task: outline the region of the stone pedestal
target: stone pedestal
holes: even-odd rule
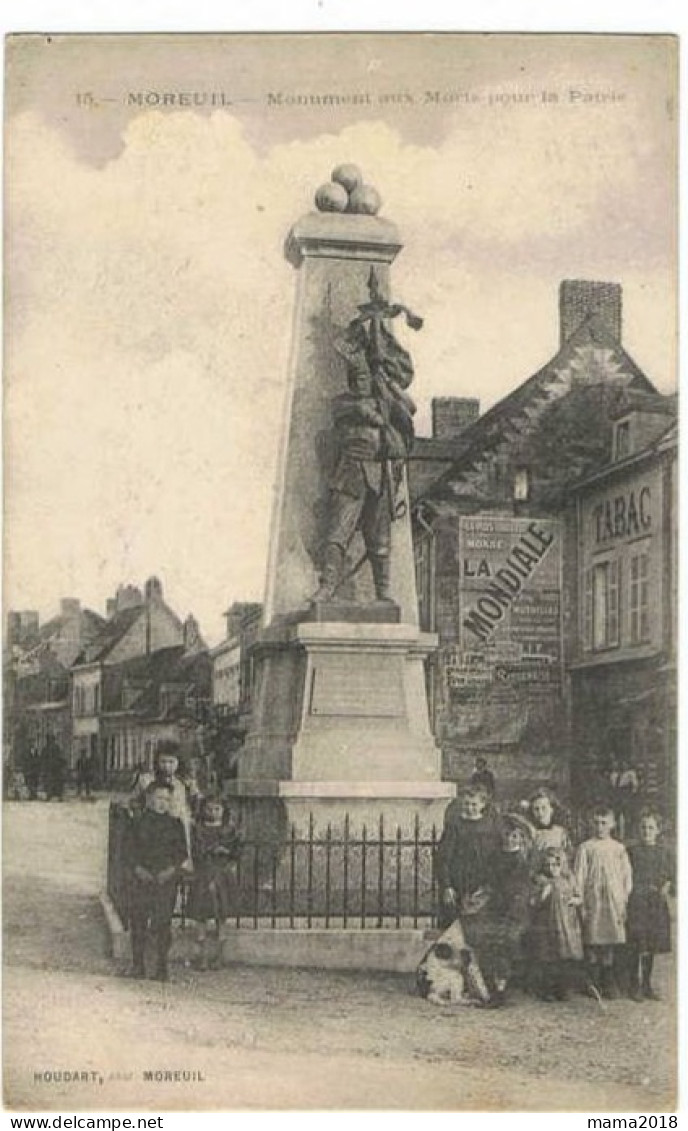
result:
[[[438,820],[438,804],[452,796],[454,787],[440,781],[440,754],[429,728],[422,660],[436,644],[436,638],[408,625],[307,621],[268,629],[255,653],[256,675],[251,732],[240,757],[238,779],[233,791],[244,797],[281,799],[284,818],[302,825],[312,811],[320,824],[341,824],[345,810],[357,824],[376,822],[382,812],[405,828],[412,823],[415,810],[424,814],[424,827]]]

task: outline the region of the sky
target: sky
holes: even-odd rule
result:
[[[222,613],[233,600],[262,600],[296,279],[282,252],[285,237],[337,163],[355,162],[383,197],[382,215],[399,225],[404,246],[392,270],[392,293],[424,317],[424,330],[406,341],[415,359],[419,433],[429,434],[429,401],[436,395],[478,396],[485,409],[544,364],[558,347],[558,286],[563,277],[620,281],[624,290],[624,346],[662,392],[675,389],[676,292],[674,44],[665,37],[433,36],[266,37],[200,36],[36,36],[10,42],[6,101],[5,606],[54,615],[61,597],[77,597],[100,613],[119,584],[160,576],[169,603],[183,617],[193,612],[210,644],[223,635]],[[179,94],[214,96],[216,105],[180,106]],[[347,99],[338,109],[310,104],[322,93]]]

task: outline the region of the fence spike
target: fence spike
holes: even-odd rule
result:
[[[384,899],[384,851],[385,847],[384,836],[384,816],[382,812],[380,815],[379,830],[378,871],[378,927],[382,927],[383,921]]]
[[[349,816],[348,811],[345,813],[343,835],[343,927],[346,928],[348,923],[348,886],[349,864]]]

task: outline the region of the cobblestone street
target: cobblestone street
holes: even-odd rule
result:
[[[516,994],[507,1009],[493,1011],[438,1009],[415,997],[412,979],[401,976],[232,967],[202,975],[177,965],[167,986],[119,977],[115,963],[106,957],[105,936],[97,894],[103,888],[107,802],[87,804],[70,800],[64,803],[10,803],[5,806],[4,989],[5,1027],[13,1039],[5,1044],[5,1101],[13,1109],[179,1110],[295,1108],[361,1109],[662,1111],[672,1109],[673,1066],[663,1053],[671,1045],[674,1020],[667,959],[660,960],[657,981],[665,1001],[637,1004],[624,1000],[600,1005],[582,996],[560,1004],[540,1003]]]

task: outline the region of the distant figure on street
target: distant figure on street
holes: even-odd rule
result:
[[[475,761],[475,767],[470,779],[470,787],[482,789],[491,800],[494,796],[496,787],[495,777],[488,767],[485,757],[477,757]]]
[[[76,767],[76,774],[77,794],[79,797],[83,796],[90,798],[95,776],[94,756],[92,752],[83,752],[77,760]]]
[[[627,838],[635,822],[640,790],[640,783],[638,773],[631,764],[627,757],[621,756],[613,759],[612,768],[609,778],[613,791],[613,804],[621,838]]]
[[[47,741],[43,757],[43,778],[47,802],[54,797],[59,801],[63,801],[65,778],[66,762],[61,750],[54,736],[50,735]]]
[[[132,977],[145,978],[145,945],[149,927],[154,940],[156,953],[155,979],[168,981],[168,958],[171,941],[171,921],[175,905],[180,871],[187,856],[187,845],[182,821],[170,814],[173,790],[171,785],[153,781],[144,794],[145,809],[140,818],[132,822],[129,836],[128,859],[130,870],[130,918],[133,962]]]
[[[135,765],[130,787],[130,790],[132,797],[137,793],[142,776],[146,776],[148,781],[152,780],[150,773],[146,770],[144,760],[139,760]]]
[[[29,800],[37,800],[41,776],[41,761],[38,749],[35,744],[31,744],[25,757],[23,764],[23,772]]]

